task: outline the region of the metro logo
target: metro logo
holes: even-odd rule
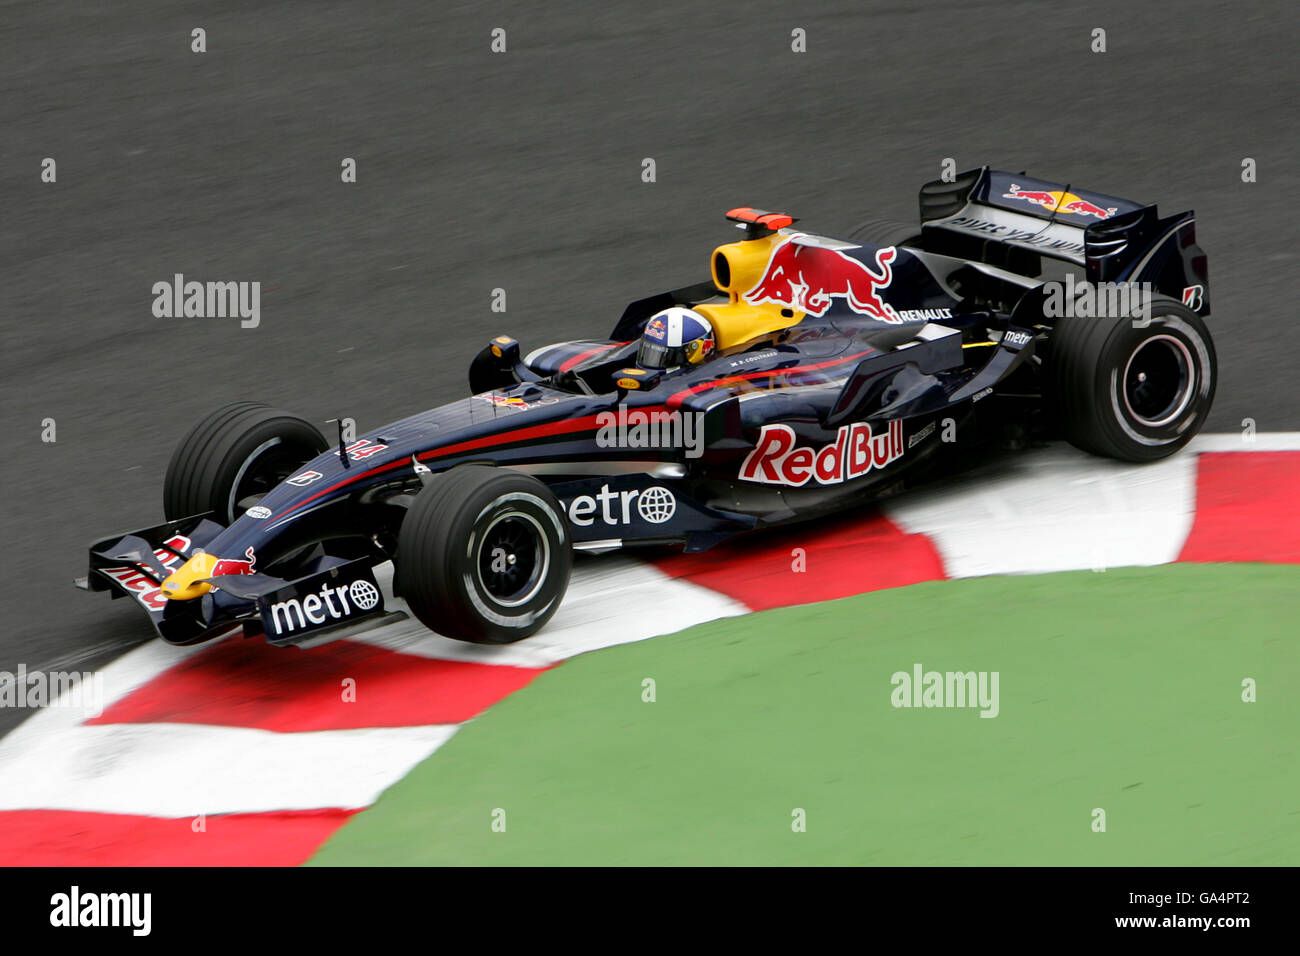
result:
[[[366,577],[338,586],[327,580],[317,590],[263,607],[263,623],[277,637],[370,612],[381,605],[381,596],[375,584]]]
[[[600,491],[593,495],[579,495],[572,499],[565,508],[572,523],[580,527],[591,527],[599,516],[605,525],[630,525],[633,519],[632,503],[642,519],[652,524],[658,524],[668,521],[676,511],[676,499],[672,492],[661,486],[655,486],[645,489],[610,490],[608,484],[602,484]]]
[[[863,477],[874,468],[883,467],[904,455],[902,420],[893,420],[884,432],[875,435],[869,423],[857,423],[840,427],[834,442],[819,449],[797,446],[795,432],[787,425],[764,425],[754,448],[742,463],[738,478],[745,481],[799,487],[812,480],[821,485],[831,485]]]

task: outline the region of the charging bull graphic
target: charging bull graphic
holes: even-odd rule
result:
[[[552,398],[529,401],[517,396],[507,396],[493,392],[474,396],[484,400],[497,407],[519,410],[524,410],[544,405],[554,404],[559,400]]]
[[[216,561],[210,573],[212,577],[223,575],[253,574],[256,561],[254,549],[251,545],[244,554],[247,560],[229,559],[220,559]]]
[[[839,251],[786,240],[775,249],[762,276],[754,287],[744,294],[744,300],[755,305],[767,302],[784,305],[820,318],[830,307],[834,297],[844,297],[851,310],[891,323],[902,323],[896,311],[880,297],[880,292],[888,288],[892,279],[892,263],[897,253],[894,247],[880,248],[875,255],[876,273],[863,263]]]
[[[1069,214],[1094,216],[1099,219],[1105,219],[1115,214],[1118,207],[1102,208],[1072,193],[1058,190],[1047,191],[1023,190],[1013,182],[1008,193],[1004,194],[1003,198],[1019,199],[1041,206],[1050,211],[1058,211]]]

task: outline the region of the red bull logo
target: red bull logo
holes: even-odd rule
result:
[[[882,430],[874,433],[870,423],[856,423],[839,427],[834,442],[817,449],[798,445],[795,431],[785,424],[764,425],[755,447],[744,460],[739,472],[740,480],[768,484],[801,487],[811,481],[821,485],[833,485],[863,477],[874,469],[883,468],[904,455],[902,420],[893,420]]]
[[[493,393],[481,396],[485,400],[498,407],[518,409],[522,410],[528,408],[529,404],[522,398],[515,396],[508,396]]]
[[[776,303],[820,318],[830,307],[833,298],[842,297],[853,311],[890,323],[902,323],[895,309],[882,299],[880,293],[889,287],[892,280],[892,264],[897,254],[895,247],[878,249],[875,258],[876,272],[860,261],[837,250],[798,243],[789,238],[775,248],[762,276],[754,287],[743,295],[749,304]]]
[[[238,575],[253,574],[256,560],[253,547],[249,546],[245,553],[246,560],[234,559],[218,559],[210,572],[211,577],[226,575]]]
[[[1011,183],[1008,193],[1003,194],[1003,198],[1023,200],[1040,206],[1050,211],[1076,215],[1093,216],[1099,219],[1105,219],[1117,213],[1117,207],[1103,208],[1083,199],[1075,194],[1061,190],[1042,191],[1034,190],[1022,190],[1017,184]]]
[[[485,400],[497,407],[519,410],[524,410],[544,405],[555,404],[559,399],[545,398],[529,401],[517,396],[508,396],[496,393],[486,393],[474,397]]]

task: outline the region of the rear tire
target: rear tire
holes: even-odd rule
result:
[[[177,446],[164,477],[164,513],[168,521],[213,511],[218,522],[228,526],[270,489],[328,448],[326,440],[312,423],[284,411],[258,403],[242,402],[220,407],[194,425]]]
[[[1217,359],[1212,339],[1201,317],[1174,299],[1155,297],[1152,301],[1149,323],[1128,317],[1068,317],[1057,320],[1045,365],[1045,389],[1067,439],[1077,447],[1096,454],[1132,462],[1147,462],[1167,457],[1183,447],[1201,429],[1211,407],[1217,383]]]
[[[568,525],[562,508],[547,486],[531,476],[481,465],[464,465],[436,477],[420,491],[401,524],[395,560],[395,590],[428,629],[459,640],[489,644],[511,643],[533,635],[547,623],[562,601],[570,577],[572,554]]]

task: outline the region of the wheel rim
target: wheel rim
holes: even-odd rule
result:
[[[228,501],[228,520],[233,521],[256,504],[280,483],[301,467],[303,463],[315,457],[319,453],[317,449],[296,443],[287,442],[277,437],[261,444],[246,458],[232,483]]]
[[[1149,428],[1157,428],[1168,424],[1178,418],[1191,402],[1194,389],[1194,363],[1188,346],[1179,338],[1169,335],[1157,335],[1142,342],[1129,357],[1124,370],[1121,386],[1123,402],[1128,413],[1135,422]]]
[[[484,595],[501,607],[517,607],[530,601],[543,586],[550,563],[550,547],[542,526],[534,517],[521,511],[512,509],[496,515],[482,534],[475,561],[478,583]]]

